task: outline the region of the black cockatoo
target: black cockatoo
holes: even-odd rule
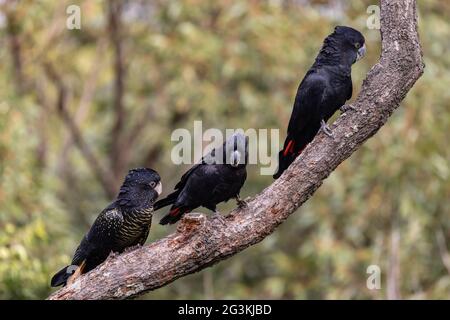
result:
[[[365,55],[365,40],[362,34],[353,28],[342,26],[337,26],[332,33],[325,39],[322,47],[314,63],[305,76],[298,88],[291,116],[283,149],[279,153],[279,163],[278,170],[274,175],[275,180],[282,174],[302,151],[308,143],[312,141],[320,128],[328,135],[333,135],[326,123],[330,117],[350,99],[352,94],[351,66]]]
[[[86,273],[93,269],[104,261],[111,252],[123,252],[126,248],[144,244],[149,233],[153,211],[153,204],[161,192],[162,187],[159,174],[154,170],[146,168],[137,168],[129,171],[115,201],[102,211],[96,219],[88,233],[84,237],[75,252],[71,265],[64,268],[54,275],[50,282],[52,287],[63,285],[74,280],[79,274]]]
[[[168,214],[161,219],[160,224],[174,224],[186,213],[191,211],[198,207],[202,206],[212,211],[217,214],[216,205],[232,198],[236,199],[239,205],[243,204],[239,197],[240,191],[247,177],[246,167],[248,160],[248,138],[240,133],[234,133],[220,148],[214,149],[183,175],[175,187],[175,191],[167,196],[167,197],[156,202],[153,208],[156,210],[165,206],[172,205]]]

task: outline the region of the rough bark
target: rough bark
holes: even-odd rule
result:
[[[332,126],[333,138],[320,133],[281,177],[259,194],[248,200],[248,206],[243,209],[235,209],[227,216],[225,225],[214,219],[193,213],[186,216],[179,224],[176,232],[156,242],[120,255],[108,258],[104,264],[80,278],[71,285],[60,290],[49,297],[51,299],[121,299],[133,297],[168,284],[181,277],[201,270],[229,257],[262,240],[271,233],[308,199],[336,167],[346,159],[381,128],[423,72],[424,67],[417,29],[416,4],[414,0],[381,0],[381,22],[382,52],[380,60],[370,71],[363,83],[362,89],[351,109],[340,116]]]

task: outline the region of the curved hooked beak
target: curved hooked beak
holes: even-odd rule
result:
[[[365,44],[360,48],[358,49],[357,54],[356,61],[360,60],[361,59],[365,56],[366,52],[366,48]]]
[[[162,192],[162,185],[161,180],[155,187],[154,189],[157,193],[159,196]]]

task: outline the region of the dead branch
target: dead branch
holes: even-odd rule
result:
[[[424,67],[417,29],[416,0],[381,0],[381,22],[382,52],[380,60],[370,71],[363,83],[362,89],[353,106],[355,110],[351,110],[341,115],[332,126],[333,138],[320,133],[281,177],[259,194],[249,200],[246,208],[233,210],[226,218],[226,225],[198,214],[188,214],[179,224],[176,232],[154,243],[120,255],[108,258],[105,263],[80,278],[72,284],[54,293],[48,299],[123,299],[133,297],[169,284],[179,278],[198,271],[224,260],[261,241],[270,234],[306,201],[311,197],[333,170],[379,130],[394,111],[423,72]]]

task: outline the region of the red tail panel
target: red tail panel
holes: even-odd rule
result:
[[[169,215],[174,217],[178,215],[180,211],[180,208],[174,208],[176,209],[172,209],[169,213]]]
[[[287,153],[292,153],[292,152],[294,145],[294,140],[290,140],[288,143],[288,144],[283,153],[283,156],[287,156],[289,154]]]

